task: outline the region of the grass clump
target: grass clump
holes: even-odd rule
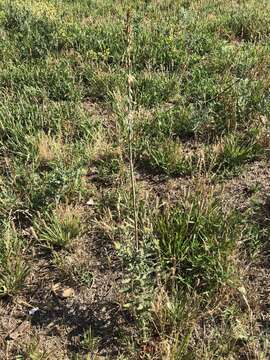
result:
[[[85,331],[83,335],[82,344],[83,348],[88,351],[91,355],[94,359],[97,354],[97,350],[99,345],[100,339],[96,336],[94,336],[93,331],[91,328],[90,329]]]
[[[158,142],[152,143],[145,141],[143,145],[144,149],[141,155],[141,164],[146,168],[155,173],[163,173],[167,175],[173,176],[190,175],[197,170],[197,166],[199,166],[200,161],[200,157],[191,150],[184,148],[180,143],[170,140],[166,142]]]
[[[29,269],[23,257],[24,247],[22,241],[19,237],[14,227],[10,222],[6,224],[2,224],[2,228],[0,240],[0,247],[1,251],[0,258],[0,297],[5,296],[9,296],[16,295],[25,285],[25,281],[27,276],[29,272]]]
[[[245,135],[241,134],[237,135],[233,134],[221,140],[215,144],[209,149],[208,158],[209,167],[210,171],[214,174],[232,174],[238,171],[241,166],[258,158],[264,153],[263,149],[256,138],[253,134],[247,134]]]
[[[234,214],[224,214],[220,205],[217,200],[205,193],[196,193],[192,195],[187,195],[174,209],[166,210],[157,219],[154,229],[157,241],[160,261],[162,265],[167,271],[173,269],[176,282],[190,290],[195,288],[203,292],[211,292],[231,278],[230,259],[237,242],[237,237],[239,218]]]
[[[51,214],[47,214],[46,220],[40,220],[37,224],[36,228],[38,236],[39,241],[49,248],[67,248],[71,246],[71,242],[82,233],[81,217],[81,213],[78,209],[67,206],[58,206],[55,211]]]

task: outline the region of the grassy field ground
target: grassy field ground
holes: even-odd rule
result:
[[[270,107],[270,2],[266,0],[74,0],[32,0],[0,1],[0,358],[4,360],[87,359],[206,359],[269,359],[270,297],[269,239],[270,233],[270,170],[269,161],[270,139],[269,119]],[[134,207],[130,175],[130,144],[133,152],[136,198]],[[130,9],[130,33],[126,29],[126,9]],[[135,218],[138,226],[136,245]],[[127,67],[129,54],[132,68]]]

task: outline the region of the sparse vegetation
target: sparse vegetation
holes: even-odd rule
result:
[[[270,208],[269,204],[270,174],[269,164],[270,64],[270,4],[268,0],[199,0],[137,0],[133,1],[61,0],[0,0],[0,313],[3,320],[0,326],[0,359],[7,359],[206,359],[268,359],[270,355],[268,343],[269,233]],[[130,25],[128,36],[125,28],[128,10]]]

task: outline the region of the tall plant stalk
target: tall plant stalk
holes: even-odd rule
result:
[[[132,61],[131,57],[132,47],[132,34],[131,13],[128,9],[126,19],[126,29],[127,51],[127,62],[126,64],[128,73],[127,82],[127,114],[128,136],[128,142],[129,160],[130,174],[130,178],[132,189],[133,214],[134,222],[134,231],[135,245],[137,251],[139,247],[138,230],[138,216],[136,196],[136,181],[134,173],[133,143],[133,117],[132,113],[133,107],[133,93],[132,88],[134,79],[132,75]]]

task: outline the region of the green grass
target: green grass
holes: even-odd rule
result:
[[[22,288],[24,286],[25,280],[28,274],[29,270],[25,261],[23,257],[23,243],[21,239],[19,239],[15,229],[9,224],[4,224],[1,233],[1,250],[0,263],[1,267],[0,276],[0,296],[2,297],[16,295]]]
[[[36,232],[40,241],[50,248],[63,248],[67,247],[71,245],[71,241],[80,235],[82,235],[82,230],[81,217],[79,211],[75,208],[68,208],[57,208],[55,212],[51,215],[45,215],[44,219],[37,221]]]
[[[176,281],[190,289],[198,287],[200,291],[210,291],[230,277],[229,264],[228,260],[237,241],[237,223],[240,223],[240,218],[232,214],[230,215],[223,214],[220,206],[214,199],[207,199],[207,193],[199,194],[195,194],[192,196],[186,196],[179,205],[159,216],[155,228],[157,240],[157,247],[159,254],[159,262],[166,270],[174,269]]]
[[[45,262],[51,278],[76,284],[79,295],[85,287],[91,293],[99,263],[122,270],[123,281],[114,300],[133,320],[115,334],[119,359],[132,359],[133,354],[141,359],[237,359],[243,352],[254,358],[268,358],[262,346],[263,332],[250,331],[254,323],[238,292],[244,277],[241,269],[258,260],[263,252],[269,231],[267,222],[260,223],[255,216],[263,210],[249,206],[240,213],[229,208],[217,187],[235,180],[255,162],[262,162],[269,157],[269,136],[270,92],[269,82],[270,36],[269,2],[265,0],[230,1],[148,0],[125,1],[95,0],[0,1],[0,297],[15,304],[17,295],[29,300],[35,292],[31,286],[36,264]],[[137,184],[139,251],[134,251],[134,224],[129,173],[129,136],[127,124],[127,39],[124,29],[127,9],[131,9],[132,43],[132,110],[134,162]],[[68,359],[96,356],[107,343],[89,327],[80,330],[81,345],[74,352],[67,336],[61,343]],[[47,339],[43,344],[34,346],[24,343],[7,356],[42,357]],[[240,326],[250,335],[240,339]],[[170,187],[171,183],[179,184],[175,194]],[[254,202],[260,192],[254,189]],[[214,188],[201,186],[204,181]]]

